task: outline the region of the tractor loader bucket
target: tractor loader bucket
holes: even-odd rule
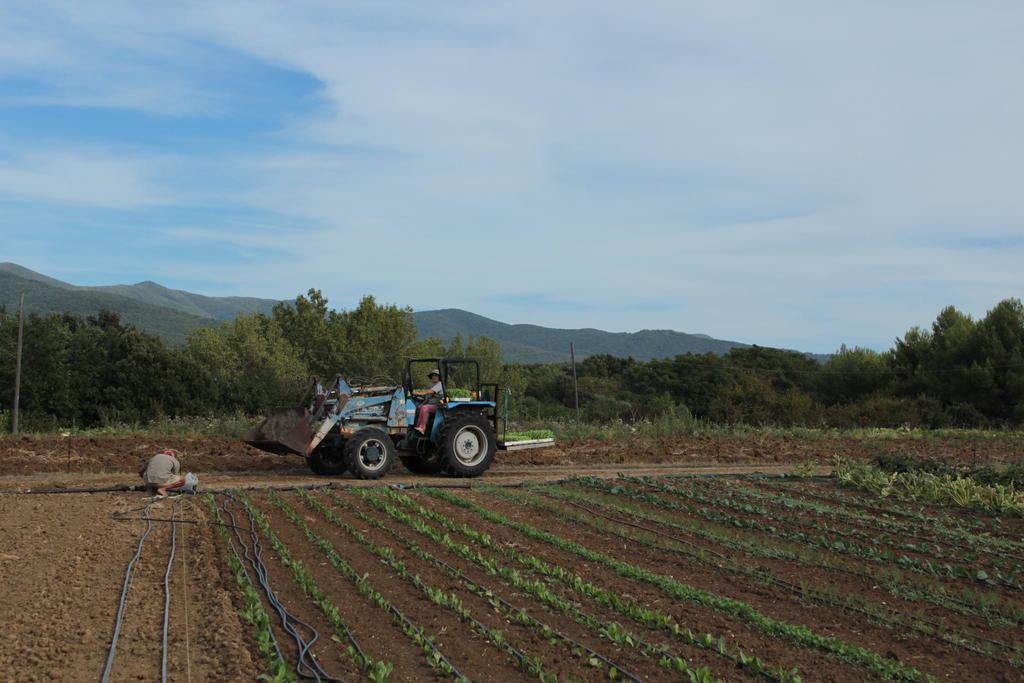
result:
[[[266,452],[278,454],[291,454],[303,455],[312,438],[309,415],[305,408],[279,408],[273,410],[266,419],[248,431],[243,438],[244,442]]]

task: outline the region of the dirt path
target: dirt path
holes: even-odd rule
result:
[[[791,473],[793,465],[718,465],[712,464],[660,465],[627,464],[612,466],[596,464],[564,466],[495,466],[485,476],[472,480],[458,479],[440,475],[413,475],[399,465],[381,481],[362,481],[347,475],[340,477],[325,477],[314,475],[303,468],[287,473],[275,471],[200,474],[200,491],[267,486],[301,486],[324,485],[333,481],[336,485],[373,485],[384,483],[391,485],[413,486],[420,484],[439,484],[466,485],[471,481],[476,483],[507,484],[525,481],[556,481],[576,475],[584,475],[604,478],[615,477],[619,472],[635,475],[670,475],[741,474],[760,473],[778,475]],[[135,486],[138,482],[137,474],[126,472],[107,472],[103,473],[84,473],[71,477],[58,473],[46,473],[0,476],[0,491],[54,490]],[[826,476],[832,469],[823,465],[815,468],[813,474]],[[126,493],[130,497],[144,498],[142,493]]]

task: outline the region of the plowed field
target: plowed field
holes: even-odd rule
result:
[[[464,481],[394,472],[377,484],[312,477],[299,460],[256,455],[228,440],[106,439],[91,441],[0,440],[0,487],[8,491],[112,486],[136,483],[133,472],[150,452],[171,446],[184,450],[183,466],[200,474],[201,494],[153,502],[136,492],[0,494],[0,680],[154,680],[254,680],[262,675],[326,680],[468,678],[475,680],[867,680],[1021,680],[1024,676],[1024,524],[929,506],[901,504],[835,488],[829,479],[778,478],[785,462],[842,453],[868,455],[887,445],[851,442],[672,441],[631,444],[579,442],[543,451],[501,454],[501,463],[467,489]],[[959,456],[998,462],[1013,451],[1002,441]],[[763,471],[769,475],[693,476],[729,468]]]

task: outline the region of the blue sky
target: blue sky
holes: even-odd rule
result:
[[[671,329],[764,345],[831,353],[842,343],[886,349],[912,325],[928,326],[947,304],[978,317],[1002,299],[1022,296],[1024,113],[1024,6],[1017,2],[551,2],[269,2],[254,0],[159,3],[5,0],[0,11],[0,258],[82,286],[150,281],[208,295],[290,298],[315,286],[338,308],[352,307],[363,294],[420,310],[457,307],[507,322],[610,330]]]

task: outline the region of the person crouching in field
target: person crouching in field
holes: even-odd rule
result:
[[[167,497],[168,489],[182,487],[185,483],[185,477],[180,474],[180,464],[176,450],[166,450],[149,458],[139,473],[145,483],[147,490],[159,497]]]

